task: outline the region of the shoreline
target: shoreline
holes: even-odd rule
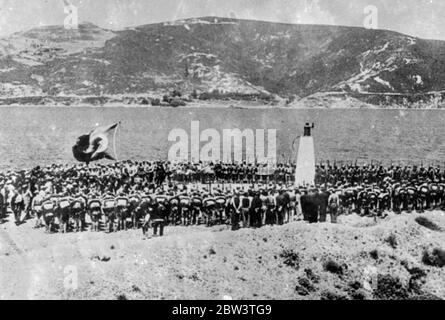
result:
[[[103,105],[73,105],[69,106],[65,105],[0,105],[0,108],[80,108],[90,108],[97,109],[110,108],[149,109],[160,110],[165,109],[172,110],[203,109],[218,109],[241,110],[250,110],[248,109],[257,110],[389,110],[412,111],[445,111],[445,108],[414,108],[392,107],[386,107],[374,106],[366,107],[362,106],[358,107],[333,107],[335,108],[313,106],[315,107],[287,106],[259,105],[253,105],[243,106],[222,104],[213,102],[208,104],[192,103],[185,106],[172,107],[170,106],[157,106],[133,104],[128,105],[124,104],[114,105],[115,104]]]

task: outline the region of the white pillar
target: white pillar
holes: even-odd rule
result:
[[[297,187],[300,186],[315,185],[315,154],[314,141],[312,136],[304,136],[300,138],[297,159],[296,169],[295,184]]]

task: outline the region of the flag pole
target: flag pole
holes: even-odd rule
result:
[[[116,145],[116,138],[118,129],[121,124],[121,122],[118,122],[118,123],[114,131],[113,144],[114,152],[117,163],[120,160],[118,160]]]

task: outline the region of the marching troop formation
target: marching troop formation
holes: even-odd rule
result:
[[[313,223],[326,221],[327,214],[331,217],[330,221],[335,223],[339,214],[353,214],[379,216],[392,209],[395,213],[439,209],[445,208],[445,172],[438,167],[360,166],[354,165],[342,166],[320,165],[316,167],[315,186],[293,186],[294,165],[281,164],[262,174],[263,165],[231,164],[171,164],[167,162],[144,162],[126,161],[112,164],[74,165],[56,165],[0,174],[0,217],[3,221],[10,212],[18,225],[29,219],[35,219],[37,228],[44,227],[47,232],[80,232],[85,230],[115,232],[129,228],[141,228],[145,235],[150,227],[155,235],[163,235],[165,225],[204,225],[227,224],[235,230],[241,227],[260,227],[264,225],[281,224],[300,219]]]

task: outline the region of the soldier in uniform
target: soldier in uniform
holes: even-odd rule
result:
[[[319,222],[326,222],[327,211],[328,207],[328,200],[330,195],[325,188],[322,188],[319,192],[317,196],[319,207]]]
[[[42,204],[44,199],[45,193],[42,191],[37,193],[37,194],[33,199],[31,205],[31,209],[32,211],[35,215],[36,222],[34,228],[39,228],[43,225],[42,216]]]
[[[191,223],[198,226],[202,217],[202,207],[203,201],[201,196],[199,192],[195,192],[191,198],[192,219]]]
[[[166,217],[166,207],[161,203],[157,203],[155,206],[153,211],[151,215],[151,218],[153,230],[153,235],[155,238],[158,234],[158,228],[159,230],[159,235],[161,238],[164,234],[165,223]]]
[[[92,231],[99,232],[100,230],[100,222],[102,214],[103,214],[102,209],[102,204],[98,194],[95,192],[90,196],[90,200],[88,202],[88,209],[90,217],[92,224]]]
[[[332,189],[330,190],[329,191],[328,206],[330,215],[331,217],[331,223],[337,223],[338,209],[339,211],[340,203],[340,199],[337,192],[333,189]]]
[[[236,190],[232,198],[231,199],[229,204],[231,221],[232,229],[232,231],[235,231],[239,229],[239,226],[241,211],[242,204],[240,195],[238,190]]]
[[[216,221],[216,204],[217,206],[215,199],[212,195],[213,194],[209,194],[204,197],[203,204],[205,214],[206,224],[208,226],[212,226]]]
[[[55,207],[56,205],[52,199],[50,195],[43,200],[42,205],[43,218],[45,223],[46,230],[47,234],[51,232],[54,226],[55,216]]]
[[[112,231],[117,232],[117,227],[115,223],[116,217],[116,200],[114,195],[110,192],[103,197],[102,204],[105,220],[105,224],[107,232],[111,233]]]
[[[245,192],[241,198],[241,216],[243,229],[244,228],[250,227],[250,211],[252,198],[251,198],[249,193],[247,192]]]
[[[182,223],[183,226],[187,226],[191,224],[192,219],[191,218],[191,198],[186,194],[188,193],[185,193],[179,196],[180,206],[180,212]]]
[[[58,217],[59,215],[60,227],[59,232],[64,233],[70,232],[69,231],[70,227],[71,209],[71,203],[72,199],[67,193],[63,193],[58,202],[57,210],[59,211]]]
[[[86,199],[82,196],[81,192],[77,192],[74,196],[71,205],[71,212],[74,219],[75,231],[77,232],[82,231],[85,229],[86,225],[85,217],[86,211],[85,213],[86,207]]]

